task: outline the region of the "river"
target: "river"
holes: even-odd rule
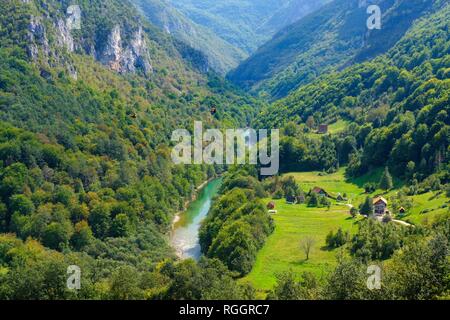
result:
[[[186,211],[180,214],[179,220],[175,224],[170,239],[171,244],[175,249],[179,257],[183,259],[191,258],[198,260],[201,255],[201,250],[199,242],[199,231],[201,223],[208,214],[212,205],[212,200],[217,194],[221,185],[222,181],[221,179],[215,179],[210,182],[200,191],[196,200],[191,203]]]

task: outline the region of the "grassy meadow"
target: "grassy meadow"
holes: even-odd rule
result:
[[[307,271],[313,272],[319,277],[325,275],[335,263],[336,250],[328,250],[325,246],[326,235],[332,230],[336,231],[339,227],[352,232],[357,230],[356,220],[351,218],[348,207],[344,205],[333,205],[331,209],[323,208],[309,208],[305,205],[289,205],[283,200],[275,200],[278,212],[274,217],[276,227],[274,233],[270,236],[265,245],[258,255],[256,263],[252,271],[244,280],[250,281],[258,290],[270,290],[276,282],[276,275],[281,272],[291,270],[300,273]],[[300,246],[300,241],[307,236],[314,238],[315,243],[310,255],[310,259],[306,261],[305,255]]]
[[[306,172],[288,173],[283,176],[293,176],[305,193],[317,186],[334,195],[341,194],[346,194],[348,198],[348,203],[339,203],[333,200],[331,208],[311,208],[306,205],[290,205],[283,199],[275,201],[277,213],[273,215],[276,227],[274,233],[270,236],[265,245],[258,254],[257,260],[251,273],[242,280],[251,282],[257,289],[261,298],[265,297],[266,292],[272,288],[276,282],[276,275],[282,272],[291,270],[298,274],[307,271],[316,274],[319,278],[324,276],[332,269],[336,262],[336,255],[340,249],[332,250],[327,249],[325,245],[326,236],[331,230],[335,231],[340,227],[344,230],[348,230],[351,234],[356,232],[361,217],[354,219],[350,216],[350,205],[359,206],[368,195],[364,193],[364,184],[368,182],[379,182],[383,169],[373,170],[371,173],[353,180],[345,179],[345,168],[341,168],[338,172],[325,175],[319,172]],[[443,195],[437,195],[431,193],[411,197],[415,206],[401,219],[414,224],[423,222],[426,217],[432,217],[448,211],[448,208],[442,208],[448,199]],[[313,237],[315,242],[308,261],[303,251],[300,247],[300,241],[306,237]],[[383,195],[388,199],[393,195],[402,184],[401,181],[394,181],[395,189]],[[376,190],[371,196],[384,193],[380,190]],[[266,198],[267,203],[272,200]],[[423,211],[429,211],[425,215]]]

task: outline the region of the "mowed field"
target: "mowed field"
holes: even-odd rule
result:
[[[351,218],[349,205],[359,206],[368,195],[364,193],[363,185],[367,182],[379,182],[383,169],[375,170],[364,176],[350,181],[345,178],[345,168],[341,168],[338,172],[328,175],[324,175],[318,172],[289,173],[283,176],[293,176],[306,194],[311,189],[318,186],[335,195],[339,193],[348,197],[348,203],[338,203],[333,200],[331,208],[310,208],[306,205],[290,205],[283,199],[275,201],[277,213],[273,215],[276,227],[274,232],[268,239],[265,245],[258,254],[257,260],[251,273],[241,280],[251,282],[259,292],[261,298],[264,298],[267,291],[273,288],[276,282],[276,274],[291,270],[297,274],[307,271],[316,274],[319,278],[324,276],[333,269],[336,263],[336,257],[338,250],[328,250],[325,246],[325,240],[327,235],[331,230],[335,231],[341,228],[352,233],[357,232],[358,224],[362,217],[355,219]],[[444,205],[450,200],[444,194],[438,195],[431,193],[411,197],[415,206],[410,211],[402,220],[417,224],[449,211]],[[300,246],[301,240],[307,237],[312,237],[316,240],[308,261]],[[383,196],[388,199],[398,191],[394,189]],[[401,181],[394,181],[395,188],[401,187]],[[379,194],[383,192],[379,190],[370,195]],[[265,199],[266,203],[272,199]]]
[[[270,236],[265,245],[259,253],[253,271],[242,281],[249,281],[261,292],[272,289],[276,281],[276,275],[282,272],[291,270],[299,274],[306,271],[315,273],[318,277],[325,276],[333,267],[336,263],[337,250],[327,250],[325,242],[326,236],[331,231],[337,231],[340,227],[352,233],[357,232],[357,219],[351,218],[348,204],[358,200],[364,196],[364,189],[357,184],[346,182],[344,175],[345,170],[343,168],[336,173],[324,176],[317,172],[289,173],[284,176],[293,176],[305,193],[316,186],[323,188],[328,192],[335,194],[339,193],[346,194],[349,198],[348,203],[337,203],[333,201],[331,208],[310,208],[306,205],[288,205],[284,199],[275,200],[277,213],[273,215],[276,227],[274,233]],[[315,244],[311,252],[309,261],[307,260],[303,251],[300,246],[301,240],[306,237],[311,237],[315,239]],[[372,177],[365,177],[366,181]],[[266,198],[267,202],[271,200]]]
[[[325,248],[326,235],[332,230],[336,231],[339,227],[352,232],[357,230],[356,220],[351,218],[348,207],[344,205],[333,205],[330,210],[326,208],[309,208],[305,205],[289,205],[283,200],[275,200],[278,212],[273,216],[276,226],[274,233],[270,236],[265,245],[259,253],[252,272],[242,280],[251,282],[259,291],[271,290],[276,282],[276,274],[290,270],[299,273],[310,271],[320,277],[326,274],[335,264],[337,251],[331,251]],[[314,237],[315,243],[310,255],[310,259],[306,261],[304,252],[300,249],[300,241],[306,237]]]

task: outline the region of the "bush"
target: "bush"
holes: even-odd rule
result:
[[[356,207],[352,207],[350,210],[350,213],[353,218],[356,218],[357,214],[358,216],[359,211]]]
[[[332,230],[327,236],[326,239],[326,243],[327,247],[331,249],[338,248],[343,246],[348,242],[350,237],[348,231],[344,232],[340,227],[336,233],[335,232],[334,234]]]
[[[129,229],[129,220],[126,214],[118,214],[114,219],[112,223],[110,233],[111,231],[111,236],[116,237],[125,237],[128,235]]]
[[[365,183],[363,187],[365,191],[365,193],[369,194],[375,192],[377,188],[377,185],[374,183],[367,182],[369,183]]]
[[[93,238],[93,235],[91,230],[87,222],[85,221],[81,221],[75,225],[75,231],[70,240],[70,243],[74,249],[79,250],[80,250],[86,246],[89,245]]]

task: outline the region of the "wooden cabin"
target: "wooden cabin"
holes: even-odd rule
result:
[[[388,202],[385,198],[381,197],[377,197],[373,199],[374,213],[374,215],[378,216],[382,216],[386,214],[388,212],[387,207],[388,209]]]
[[[306,198],[304,194],[302,194],[297,197],[297,202],[298,204],[302,204],[306,202]]]
[[[322,188],[318,187],[316,187],[312,189],[310,193],[311,195],[311,193],[315,193],[321,196],[330,197],[329,193]]]

